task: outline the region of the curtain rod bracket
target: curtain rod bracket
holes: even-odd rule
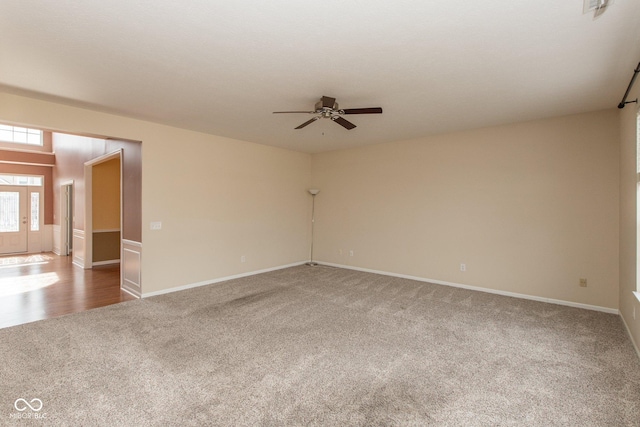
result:
[[[636,98],[635,100],[622,102],[618,105],[618,108],[621,109],[627,104],[634,103],[638,103],[638,99]]]
[[[630,91],[639,72],[640,74],[640,63],[638,63],[638,65],[635,70],[627,89],[623,97],[621,102],[618,104],[618,108],[620,109],[624,108],[625,105],[631,103],[637,103],[639,99],[637,99],[633,101],[626,101],[626,99]]]

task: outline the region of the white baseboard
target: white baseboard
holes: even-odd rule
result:
[[[302,265],[307,261],[303,261],[295,263],[269,268],[261,270],[244,273],[220,278],[208,280],[191,284],[181,286],[142,294],[142,298],[150,297],[170,293],[176,292],[189,289],[208,285],[230,280],[264,273],[288,268]]]
[[[116,264],[120,264],[120,260],[118,259],[114,259],[116,260],[109,260],[94,262],[93,261],[92,266],[98,266]]]
[[[322,262],[317,263],[323,265],[395,277],[459,288],[511,297],[536,301],[602,312],[619,315],[619,310],[611,308],[548,298],[486,288],[444,281],[382,271],[345,265]],[[143,298],[170,293],[221,282],[268,272],[297,266],[305,264],[305,261],[296,263],[255,271],[195,283],[167,289],[142,294]]]
[[[534,296],[530,295],[492,289],[449,282],[419,277],[376,270],[332,263],[318,262],[319,264],[333,267],[342,268],[371,273],[407,279],[453,287],[511,297],[555,304],[585,309],[620,315],[619,310],[611,308],[573,302]]]
[[[140,294],[137,294],[133,291],[123,287],[121,287],[121,290],[133,296],[138,299],[142,298]]]
[[[630,329],[627,324],[625,319],[622,315],[620,316],[625,327],[628,335],[633,346],[639,358],[640,358],[640,349],[635,341]]]

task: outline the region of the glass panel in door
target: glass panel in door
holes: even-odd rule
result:
[[[27,191],[26,187],[5,186],[0,186],[0,254],[27,252],[27,232],[28,228],[27,221]]]

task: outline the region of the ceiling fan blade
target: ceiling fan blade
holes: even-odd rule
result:
[[[350,130],[356,127],[357,126],[343,118],[338,116],[335,116],[331,118],[331,119],[348,130]]]
[[[337,99],[333,98],[324,96],[322,96],[322,105],[323,107],[332,108],[334,107],[335,101]]]
[[[276,111],[278,112],[273,112],[273,114],[290,113],[301,113],[312,114],[316,112],[314,111]]]
[[[300,125],[293,129],[300,129],[305,127],[310,124],[319,119],[319,117],[315,117],[311,119]]]
[[[380,114],[383,112],[381,107],[373,107],[371,108],[364,108],[346,109],[340,110],[346,114]]]

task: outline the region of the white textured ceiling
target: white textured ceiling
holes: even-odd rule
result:
[[[318,152],[513,122],[617,107],[640,57],[640,0],[615,0],[600,17],[582,13],[583,0],[451,0],[435,2],[420,0],[287,1],[147,0],[80,1],[76,0],[1,0],[0,5],[0,89],[233,138],[309,152]],[[342,108],[383,107],[384,114],[348,116],[358,128],[348,131],[330,120],[320,120],[299,131],[292,129],[311,117],[303,114],[273,115],[272,110],[310,110],[322,95],[336,97]]]

